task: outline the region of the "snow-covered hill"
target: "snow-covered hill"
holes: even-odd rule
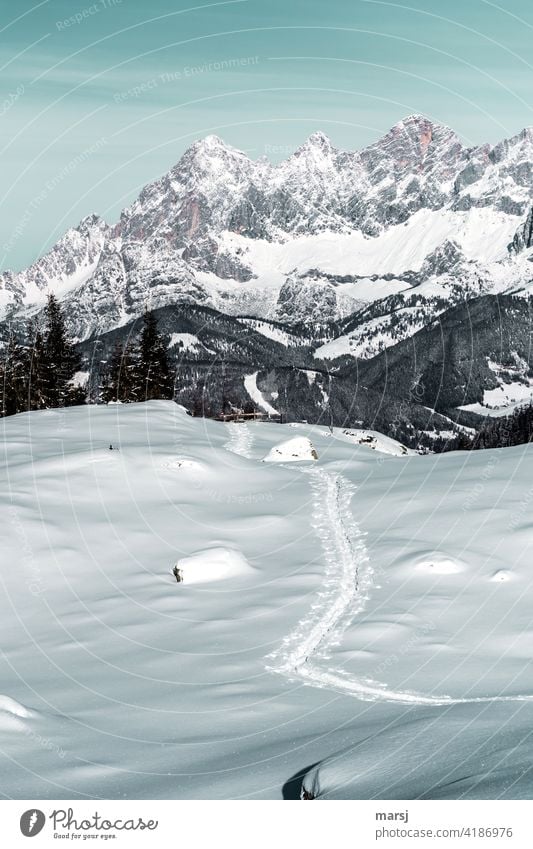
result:
[[[533,713],[533,689],[530,672],[531,612],[531,447],[431,456],[391,456],[402,448],[373,434],[376,451],[340,430],[302,424],[223,424],[191,417],[171,401],[37,412],[3,419],[3,532],[0,544],[3,637],[0,710],[1,774],[12,798],[279,798],[286,781],[320,761],[325,765],[311,785],[326,795],[432,797],[532,797],[529,738]],[[270,450],[293,437],[310,440],[318,455],[297,463],[263,463]],[[178,563],[185,579],[178,585],[171,571]],[[343,752],[336,772],[330,757]]]
[[[147,303],[154,308],[183,301],[206,305],[227,313],[311,324],[341,318],[384,298],[396,297],[396,307],[410,307],[413,295],[429,319],[452,302],[486,292],[527,289],[532,281],[533,131],[529,128],[493,147],[466,148],[450,129],[416,114],[396,124],[383,138],[361,152],[339,151],[317,131],[287,160],[274,166],[264,158],[254,162],[213,135],[194,143],[170,172],[146,187],[113,227],[93,215],[68,232],[46,256],[21,273],[4,272],[0,278],[1,305],[6,315],[39,309],[47,290],[55,291],[65,302],[72,328],[80,339],[122,325],[142,312]],[[347,352],[367,356],[418,328],[422,316],[405,313],[401,329],[385,306],[380,323],[368,324],[332,347],[320,350],[324,358]]]

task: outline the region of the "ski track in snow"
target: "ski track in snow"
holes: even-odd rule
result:
[[[230,435],[229,441],[224,444],[225,449],[233,453],[247,458],[251,458],[251,449],[253,442],[253,436],[249,427],[247,424],[238,424],[230,421],[226,426]]]
[[[305,469],[311,477],[313,496],[313,517],[322,545],[325,558],[325,569],[323,586],[309,612],[284,639],[280,648],[268,656],[269,664],[267,668],[293,679],[302,679],[304,683],[321,688],[329,688],[368,701],[384,700],[413,705],[446,705],[503,701],[532,701],[532,695],[494,696],[463,698],[425,695],[414,691],[389,690],[386,685],[373,681],[355,678],[348,673],[328,666],[331,649],[340,644],[344,632],[355,616],[363,612],[372,583],[373,573],[362,533],[352,516],[350,505],[355,488],[342,475],[319,468]]]

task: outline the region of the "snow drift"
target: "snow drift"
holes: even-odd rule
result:
[[[475,706],[456,706],[448,710],[445,720],[438,714],[427,714],[416,719],[400,718],[381,734],[356,741],[349,749],[336,753],[313,768],[303,777],[302,792],[315,799],[352,799],[365,798],[408,799],[448,799],[527,798],[533,775],[533,739],[524,731],[533,714],[532,709],[519,710],[512,723],[495,730],[503,712],[497,704],[493,704],[481,716]]]

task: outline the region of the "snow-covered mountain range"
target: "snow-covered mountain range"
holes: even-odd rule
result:
[[[49,291],[55,291],[64,303],[73,332],[81,340],[125,324],[149,306],[155,308],[184,301],[210,307],[231,315],[246,315],[289,323],[349,319],[341,335],[318,349],[317,356],[330,359],[345,354],[367,358],[413,333],[450,305],[481,294],[508,291],[529,292],[533,276],[533,128],[493,146],[465,147],[451,129],[416,114],[396,124],[381,140],[359,152],[337,150],[323,133],[314,133],[290,158],[275,166],[264,158],[254,161],[213,135],[193,144],[169,172],[144,188],[132,206],[124,210],[118,223],[111,226],[95,215],[85,218],[29,269],[0,274],[0,304],[5,317],[28,315],[39,309]]]

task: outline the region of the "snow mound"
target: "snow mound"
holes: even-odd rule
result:
[[[460,560],[451,557],[440,552],[434,552],[429,555],[424,555],[417,560],[415,568],[418,572],[435,575],[443,575],[456,574],[465,571],[467,565]]]
[[[32,718],[35,714],[18,702],[8,696],[0,695],[0,732],[25,731],[25,724],[20,720]]]
[[[202,463],[197,460],[187,457],[176,457],[164,463],[163,467],[170,470],[181,470],[187,472],[205,474],[207,471],[207,467]]]
[[[9,697],[4,695],[0,695],[0,714],[9,714],[21,718],[30,718],[34,715],[33,712],[28,709],[20,703]]]
[[[265,457],[263,462],[287,462],[317,460],[318,456],[317,452],[312,443],[307,437],[296,437],[278,444],[273,447]]]
[[[182,580],[186,586],[191,585],[214,582],[231,578],[246,576],[254,572],[253,568],[240,551],[221,547],[214,547],[201,550],[189,556],[180,559],[177,565],[182,574]]]
[[[512,579],[512,575],[510,571],[506,570],[498,570],[491,576],[490,580],[493,582],[507,582]]]

